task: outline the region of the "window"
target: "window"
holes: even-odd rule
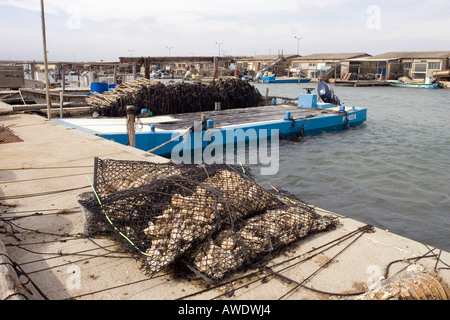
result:
[[[406,69],[411,69],[412,67],[412,62],[406,62],[404,63],[403,64],[403,68]]]
[[[316,65],[316,63],[309,63],[309,67],[315,67]]]
[[[416,79],[425,80],[425,73],[414,73],[413,75],[413,79]]]
[[[427,64],[425,63],[416,63],[414,66],[414,71],[417,72],[426,72],[427,66]]]
[[[440,62],[429,62],[428,65],[428,69],[433,69],[440,70]]]
[[[292,67],[297,68],[301,65],[300,64],[299,62],[293,62],[292,65]]]

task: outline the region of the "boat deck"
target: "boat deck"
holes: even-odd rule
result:
[[[192,128],[203,120],[212,120],[212,124],[207,121],[208,128],[214,129],[214,134],[221,135],[222,140],[217,140],[214,145],[221,144],[225,146],[233,143],[231,135],[235,135],[236,141],[244,141],[258,138],[260,134],[264,137],[275,134],[287,139],[326,132],[337,131],[362,124],[366,119],[367,108],[346,108],[346,112],[341,111],[339,107],[334,107],[330,104],[321,105],[316,108],[299,108],[298,106],[285,104],[269,106],[189,113],[150,117],[137,118],[135,122],[135,147],[144,150],[153,150],[156,154],[165,156],[169,155],[182,140],[184,135],[190,132],[190,142],[184,141],[184,151],[204,148],[212,143],[209,130],[203,130],[200,136],[192,132]],[[117,118],[92,117],[90,118],[71,118],[54,120],[67,126],[127,145],[129,142],[128,137],[127,118]]]
[[[280,121],[284,120],[286,112],[290,112],[293,119],[305,119],[327,114],[333,114],[338,112],[338,108],[321,109],[313,108],[301,108],[291,105],[285,104],[281,105],[265,106],[259,107],[231,109],[226,110],[189,113],[183,113],[170,115],[149,117],[143,117],[138,120],[144,125],[155,124],[157,131],[183,131],[192,126],[195,121],[201,121],[203,115],[206,119],[213,120],[215,128],[223,128],[231,126],[259,123],[270,121]],[[65,124],[86,131],[97,134],[110,133],[127,133],[126,118],[100,118],[67,118],[60,121]]]

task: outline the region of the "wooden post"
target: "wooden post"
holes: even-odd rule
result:
[[[134,107],[132,106],[126,106],[127,122],[128,141],[128,145],[132,147],[136,147],[135,136],[135,122]]]
[[[214,79],[218,78],[218,57],[214,57],[214,72],[213,79],[216,80]]]
[[[64,66],[62,69],[62,92],[66,91],[65,90],[65,72],[66,70]]]
[[[35,64],[34,62],[30,64],[30,69],[31,79],[34,80],[35,80]]]
[[[144,61],[145,77],[146,79],[150,79],[150,63],[149,58],[145,58]]]
[[[387,64],[385,79],[386,80],[390,80],[391,66],[391,62],[388,61]],[[382,80],[381,78],[380,80]]]
[[[40,1],[41,5],[41,17],[42,31],[43,41],[44,63],[45,68],[46,86],[46,92],[47,110],[47,114],[48,120],[51,120],[51,100],[49,90],[50,83],[49,82],[48,66],[47,55],[46,37],[45,26],[44,2],[43,0],[42,0]]]
[[[132,68],[133,76],[133,80],[136,80],[137,76],[137,71],[136,64],[133,64]]]
[[[63,95],[64,95],[63,91],[60,91],[60,119],[64,118],[63,117],[63,102],[64,104]]]
[[[265,99],[265,105],[269,104],[268,103],[268,100],[269,88],[266,88]]]

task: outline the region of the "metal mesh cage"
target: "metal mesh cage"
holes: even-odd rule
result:
[[[335,225],[335,220],[317,215],[311,206],[286,195],[280,196],[266,190],[256,184],[248,168],[243,171],[241,167],[225,165],[158,164],[137,161],[103,160],[96,158],[95,163],[94,188],[96,193],[83,194],[78,200],[89,216],[86,229],[92,234],[96,232],[107,232],[112,235],[132,252],[142,259],[144,268],[149,275],[153,275],[172,263],[182,260],[189,266],[213,281],[219,280],[230,273],[254,262],[270,253],[311,233],[325,230]]]

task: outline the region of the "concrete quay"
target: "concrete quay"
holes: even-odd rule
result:
[[[319,214],[335,215],[341,225],[333,230],[311,236],[301,240],[263,267],[236,274],[216,284],[207,284],[202,280],[189,280],[177,278],[170,270],[162,271],[153,278],[147,277],[136,260],[118,246],[113,240],[103,237],[84,237],[83,232],[83,217],[76,196],[91,189],[88,178],[93,179],[93,158],[166,162],[166,159],[77,130],[35,115],[9,114],[0,115],[0,124],[8,128],[24,141],[0,144],[0,241],[4,246],[0,267],[8,264],[9,270],[0,269],[0,286],[7,294],[0,299],[16,298],[34,300],[63,300],[67,299],[92,300],[235,300],[328,300],[381,298],[364,294],[370,289],[383,287],[386,281],[403,272],[405,268],[426,271],[436,276],[446,293],[435,293],[444,299],[449,295],[450,271],[450,253],[365,224],[361,222],[317,208]],[[417,281],[409,284],[410,291],[426,291],[426,285]],[[15,283],[16,294],[12,293],[5,278]]]

